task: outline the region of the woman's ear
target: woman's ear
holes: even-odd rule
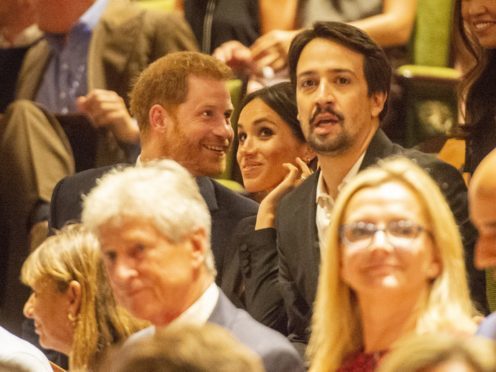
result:
[[[309,163],[316,157],[316,154],[314,150],[310,148],[310,146],[309,145],[305,143],[303,149],[301,158],[304,162],[308,164]]]
[[[71,280],[68,287],[67,292],[66,292],[68,297],[69,303],[69,312],[75,317],[77,317],[79,313],[81,304],[82,297],[81,290],[81,285],[78,281],[74,280]]]

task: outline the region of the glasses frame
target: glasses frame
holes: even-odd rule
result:
[[[364,241],[367,241],[367,244],[360,248],[368,249],[374,241],[376,236],[379,231],[383,233],[385,238],[392,247],[402,247],[402,244],[397,244],[398,240],[395,239],[403,239],[410,243],[416,240],[420,236],[422,232],[432,235],[431,231],[424,226],[410,220],[405,219],[403,220],[395,220],[387,222],[380,227],[380,224],[376,224],[371,222],[358,221],[346,224],[342,224],[339,228],[339,240],[342,245],[353,248],[363,244]],[[355,241],[351,241],[346,238],[345,230],[356,226],[359,224],[363,224],[374,227],[373,231],[369,237]],[[399,238],[390,233],[389,230],[393,224],[396,224],[400,222],[409,222],[411,227],[415,228],[414,236]]]

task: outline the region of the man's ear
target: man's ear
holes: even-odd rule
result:
[[[192,233],[190,240],[191,244],[191,253],[193,260],[195,266],[198,267],[204,265],[206,252],[208,248],[207,247],[207,235],[205,229],[201,228]]]
[[[375,118],[375,117],[379,117],[380,113],[383,111],[386,100],[388,96],[386,92],[376,92],[372,94],[370,98],[371,100],[371,116]]]
[[[170,115],[164,107],[159,104],[154,104],[149,111],[149,117],[150,129],[153,131],[157,131],[161,133],[165,132],[168,124],[171,119]]]

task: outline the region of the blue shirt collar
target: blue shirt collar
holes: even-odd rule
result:
[[[98,23],[102,15],[108,4],[108,0],[96,0],[86,12],[82,15],[77,23],[73,27],[68,34],[77,33],[90,33]],[[50,33],[45,33],[45,37],[51,48],[53,51],[60,52],[64,45],[66,35]]]

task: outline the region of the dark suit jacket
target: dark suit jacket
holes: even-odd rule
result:
[[[257,354],[261,359],[267,372],[301,372],[305,371],[302,361],[297,352],[284,336],[254,320],[246,311],[236,308],[220,290],[218,302],[208,320],[208,322],[218,325],[227,330],[241,343]],[[139,340],[150,337],[154,334],[155,327],[149,327],[131,336],[123,347],[133,347],[133,344]]]
[[[226,287],[230,288],[229,284],[238,275],[230,269],[227,275],[229,267],[225,253],[232,249],[231,242],[232,233],[240,220],[246,217],[256,215],[258,208],[258,204],[252,200],[230,190],[208,177],[198,177],[197,181],[200,191],[208,206],[212,219],[211,245],[218,272],[216,282],[221,288]],[[102,167],[81,172],[63,179],[56,186],[53,193],[50,208],[50,216],[49,220],[50,230],[59,229],[70,221],[76,222],[80,220],[82,208],[82,196],[88,193],[96,184],[97,179],[114,167]],[[237,302],[237,297],[231,292],[227,295]]]
[[[276,222],[277,236],[277,253],[279,265],[279,282],[273,275],[269,278],[265,277],[263,282],[259,278],[266,276],[267,260],[261,263],[258,259],[260,250],[269,251],[272,244],[272,251],[276,243],[251,238],[255,243],[250,245],[251,273],[246,285],[257,288],[258,292],[255,296],[255,301],[246,304],[249,312],[253,306],[257,312],[263,314],[261,321],[270,326],[280,321],[273,309],[263,309],[267,301],[265,297],[267,292],[273,294],[273,287],[278,285],[285,304],[288,320],[288,335],[301,352],[308,340],[310,320],[317,287],[320,261],[320,252],[318,235],[316,225],[316,188],[319,174],[315,173],[296,189],[284,197],[279,204]],[[477,234],[468,217],[466,187],[460,174],[455,168],[437,159],[433,156],[411,149],[407,149],[392,143],[380,129],[373,138],[366,152],[360,171],[382,159],[391,156],[403,156],[415,161],[430,174],[440,187],[453,212],[463,238],[467,266],[469,274],[471,291],[474,299],[485,308],[485,282],[484,273],[475,270],[473,266],[473,250]],[[262,259],[266,258],[269,253],[263,253]],[[277,265],[277,261],[272,260],[272,265]],[[262,230],[259,234],[268,234]]]

